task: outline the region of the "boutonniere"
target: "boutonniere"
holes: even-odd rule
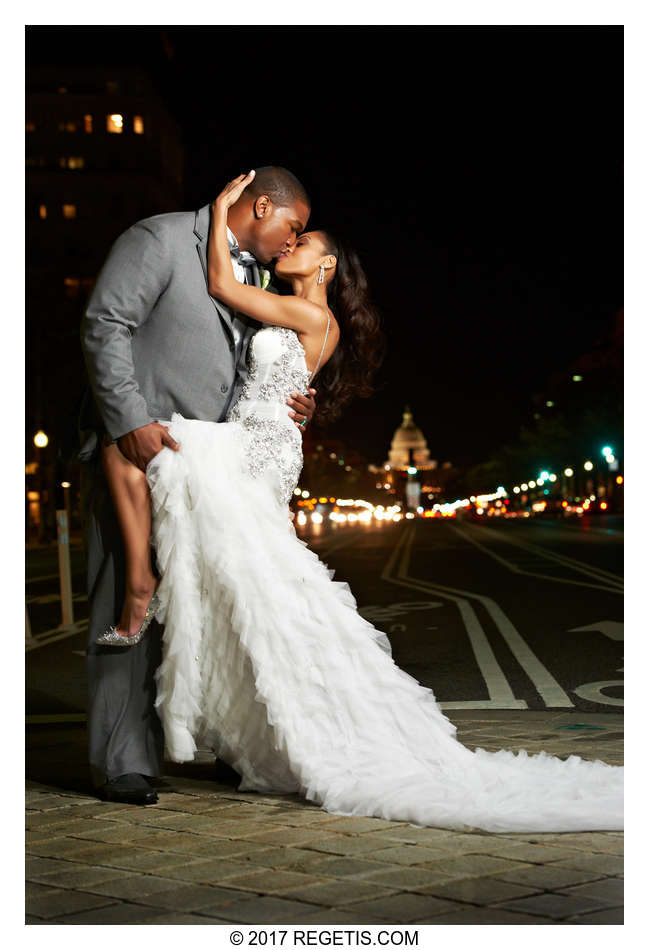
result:
[[[261,282],[261,289],[266,289],[270,283],[271,279],[270,271],[260,268],[259,270]]]

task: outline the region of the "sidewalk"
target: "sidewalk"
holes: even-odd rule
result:
[[[237,792],[234,773],[209,761],[183,766],[168,763],[165,778],[158,783],[159,804],[145,807],[99,802],[91,793],[87,773],[85,725],[73,724],[30,727],[27,739],[27,923],[36,924],[389,924],[623,924],[623,836],[621,832],[534,834],[459,833],[370,818],[335,817],[295,796],[270,796]],[[447,714],[458,725],[458,738],[469,747],[524,749],[623,764],[623,715],[615,713],[453,710]]]

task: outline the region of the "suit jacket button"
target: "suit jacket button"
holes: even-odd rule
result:
[[[220,388],[222,393],[224,393],[224,394],[228,392],[228,386],[225,384],[221,384],[221,386]]]

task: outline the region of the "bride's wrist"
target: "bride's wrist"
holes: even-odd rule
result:
[[[215,199],[212,203],[212,211],[215,216],[220,217],[227,214],[227,208],[219,199]]]

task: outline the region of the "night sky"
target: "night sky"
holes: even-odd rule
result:
[[[532,418],[532,393],[542,391],[548,376],[574,359],[608,329],[623,301],[623,36],[622,27],[136,27],[28,28],[27,63],[137,63],[149,70],[181,127],[185,151],[185,208],[194,208],[211,201],[226,180],[256,165],[287,165],[305,183],[314,203],[309,229],[324,225],[339,231],[359,252],[387,330],[390,348],[375,397],[352,404],[331,434],[356,447],[371,461],[383,461],[406,402],[428,439],[432,457],[460,465],[478,463]]]

